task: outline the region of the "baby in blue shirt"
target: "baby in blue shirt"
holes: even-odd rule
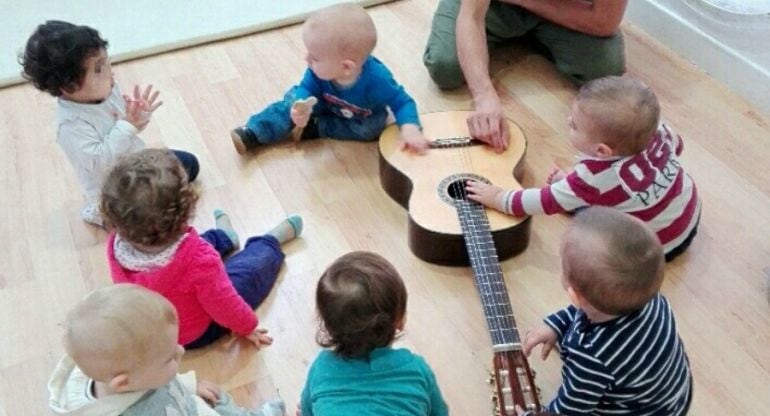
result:
[[[400,129],[400,135],[404,148],[422,152],[428,149],[429,142],[422,133],[415,102],[395,80],[386,66],[371,54],[377,42],[377,33],[372,19],[360,5],[344,3],[322,9],[312,15],[303,26],[303,40],[306,47],[308,67],[300,83],[289,90],[282,101],[275,102],[262,111],[251,116],[245,125],[232,130],[231,137],[238,153],[243,154],[254,148],[286,139],[295,128],[302,129],[300,139],[323,137],[363,141],[376,140],[385,128],[390,108]]]

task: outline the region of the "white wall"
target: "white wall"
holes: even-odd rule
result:
[[[770,13],[770,0],[630,0],[625,18],[691,61],[738,93],[742,95],[770,116]]]
[[[27,39],[38,25],[48,20],[62,20],[77,24],[88,25],[98,30],[109,42],[109,53],[113,62],[117,62],[212,41],[256,32],[304,20],[308,13],[342,0],[137,0],[125,1],[103,0],[78,0],[74,1],[58,0],[0,0],[0,87],[22,82],[17,56],[23,50]],[[366,6],[393,0],[353,0]]]

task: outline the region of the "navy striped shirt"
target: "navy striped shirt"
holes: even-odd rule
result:
[[[692,388],[690,368],[683,344],[677,333],[674,316],[666,299],[659,293],[640,310],[602,323],[590,323],[584,312],[572,305],[547,317],[544,321],[557,332],[561,356],[563,362],[562,377],[563,381],[556,397],[548,406],[550,411],[567,415],[662,415],[671,416],[684,415],[688,410]]]

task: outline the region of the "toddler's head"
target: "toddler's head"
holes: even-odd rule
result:
[[[169,149],[146,149],[128,155],[120,159],[108,174],[103,184],[101,200],[101,211],[108,224],[115,228],[120,237],[138,248],[162,248],[172,243],[185,233],[190,218],[194,211],[198,195],[193,186],[189,184],[186,172],[177,158]]]
[[[175,377],[184,349],[177,343],[178,323],[176,311],[171,303],[162,296],[140,286],[129,284],[117,284],[95,290],[76,305],[66,316],[64,342],[67,353],[85,374],[98,382],[105,383],[113,393],[152,389],[166,385]]]
[[[389,346],[395,338],[397,331],[402,330],[405,322],[407,295],[405,286],[399,274],[391,264],[381,256],[370,252],[359,251],[346,254],[336,260],[323,274],[317,286],[316,303],[321,320],[322,328],[318,335],[318,343],[325,347],[331,347],[338,354],[346,358],[363,357],[376,348]]]
[[[319,10],[307,19],[303,27],[303,38],[307,51],[306,59],[310,68],[319,79],[335,81],[355,80],[359,74],[363,63],[373,50],[377,41],[376,29],[372,20],[362,6],[351,3],[343,3]]]
[[[580,306],[576,299],[581,299],[599,311],[609,315],[620,315],[629,313],[642,308],[659,290],[664,277],[664,258],[662,246],[656,234],[641,221],[629,215],[611,208],[595,206],[586,209],[578,213],[563,238],[562,253],[563,283],[575,305]]]
[[[79,102],[98,102],[104,100],[110,93],[113,83],[113,75],[110,61],[106,52],[108,42],[100,37],[99,32],[87,26],[81,26],[61,21],[52,20],[38,26],[27,42],[24,52],[20,59],[23,69],[23,76],[32,82],[35,87],[57,97],[62,96],[67,99]]]
[[[569,138],[574,147],[585,154],[598,157],[628,156],[641,152],[649,144],[658,125],[660,117],[660,107],[654,92],[642,81],[628,77],[610,76],[588,82],[582,87],[573,103],[569,119]]]

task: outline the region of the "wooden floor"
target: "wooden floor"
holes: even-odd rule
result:
[[[453,415],[490,415],[490,388],[485,382],[491,362],[490,342],[469,269],[432,266],[413,257],[406,245],[407,214],[382,191],[379,184],[376,145],[321,140],[273,147],[247,158],[237,156],[227,135],[231,128],[243,122],[249,114],[281,96],[302,75],[304,51],[298,26],[117,65],[117,77],[124,87],[152,82],[161,92],[165,103],[142,136],[150,144],[194,151],[202,162],[200,181],[202,196],[194,225],[204,229],[213,225],[212,210],[219,207],[229,212],[242,236],[261,233],[291,212],[303,215],[306,226],[304,237],[286,246],[287,262],[271,297],[257,310],[263,324],[275,337],[275,345],[258,353],[239,340],[226,340],[205,351],[187,354],[183,368],[198,370],[199,376],[222,384],[245,406],[278,394],[293,408],[298,401],[307,369],[317,352],[313,292],[321,271],[336,257],[355,248],[376,251],[393,261],[405,278],[409,292],[407,332],[400,344],[424,356],[434,369]],[[640,31],[626,23],[628,70],[654,87],[662,103],[664,118],[686,138],[682,163],[695,180],[703,199],[703,215],[698,235],[688,252],[668,267],[663,291],[672,303],[696,379],[692,415],[766,415],[770,406],[770,317],[767,286],[770,270],[770,183],[765,172],[770,164],[770,120],[730,91]],[[66,310],[89,290],[110,283],[104,252],[105,233],[84,224],[77,215],[82,201],[74,173],[54,140],[54,100],[26,85],[0,91],[0,232],[9,242],[0,259],[0,415],[45,415],[47,402],[46,381],[61,353],[61,322]],[[555,162],[568,168],[574,156],[565,138],[567,106],[576,91],[541,58],[508,50],[494,64],[507,114],[522,126],[529,139],[525,184],[540,185]],[[398,2],[370,9],[381,36],[376,52],[416,99],[422,112],[471,108],[467,90],[442,95],[432,84],[420,60],[435,0]],[[529,249],[502,264],[520,327],[527,328],[568,301],[559,284],[559,238],[569,220],[566,216],[534,217]],[[545,400],[551,398],[560,381],[560,361],[554,354],[547,362],[532,359]]]

